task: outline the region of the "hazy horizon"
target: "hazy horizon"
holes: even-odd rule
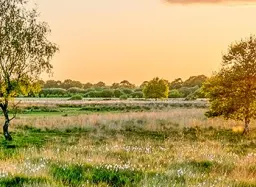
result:
[[[57,0],[53,1],[47,0],[37,0],[38,10],[41,14],[41,19],[49,24],[52,31],[50,39],[59,45],[60,51],[52,60],[54,76],[52,77],[45,76],[44,79],[53,79],[58,80],[71,79],[83,82],[90,82],[95,83],[102,81],[108,84],[115,82],[119,82],[125,79],[133,83],[138,84],[145,80],[149,80],[156,76],[170,80],[180,77],[185,80],[190,76],[204,74],[209,77],[212,72],[218,70],[221,62],[221,56],[227,49],[229,44],[233,42],[249,36],[256,33],[256,25],[251,23],[251,18],[256,16],[256,5],[252,3],[247,5],[241,4],[234,1],[230,4],[216,3],[204,4],[199,1],[197,4],[185,5],[173,3],[167,3],[162,0],[132,0],[128,1],[110,0],[102,2],[98,0],[92,1],[86,0],[66,1]]]

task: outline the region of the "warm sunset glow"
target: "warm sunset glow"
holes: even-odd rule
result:
[[[139,84],[145,80],[149,80],[156,76],[171,80],[178,77],[185,79],[192,75],[197,75],[201,74],[210,75],[213,71],[218,70],[222,53],[225,52],[230,43],[243,37],[247,37],[251,34],[256,34],[256,25],[253,20],[256,16],[256,5],[251,2],[255,1],[247,1],[248,5],[233,3],[238,1],[227,1],[231,3],[212,3],[208,4],[202,3],[191,4],[169,3],[163,0],[131,0],[127,1],[113,0],[101,1],[103,0],[78,0],[74,1],[60,0],[37,0],[36,2],[41,13],[41,19],[48,22],[52,30],[51,39],[60,46],[60,51],[53,60],[54,70],[54,75],[51,79],[63,80],[68,78],[85,82],[94,82],[103,81],[109,84],[126,79],[134,83]]]

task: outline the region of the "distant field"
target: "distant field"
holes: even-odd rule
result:
[[[93,103],[97,104],[97,103],[101,104],[120,103],[130,103],[134,104],[147,103],[159,103],[178,104],[176,103],[185,104],[201,104],[203,105],[207,103],[207,100],[205,99],[199,99],[191,101],[185,101],[184,98],[178,99],[157,100],[151,99],[129,99],[125,100],[115,99],[92,98],[84,98],[83,100],[75,101],[68,100],[67,98],[16,98],[15,101],[21,101],[22,103],[31,104],[50,104],[48,105],[55,104],[95,104]]]
[[[155,111],[167,111],[174,108],[207,108],[208,104],[207,100],[186,101],[183,99],[157,100],[159,101],[151,100],[138,100],[134,99],[124,100],[114,100],[92,99],[87,99],[76,101],[72,101],[67,99],[57,98],[51,98],[47,99],[43,98],[19,98],[14,100],[14,104],[15,103],[19,102],[19,106],[18,110],[10,109],[10,113],[18,112],[18,117],[29,116],[63,116],[78,115],[82,114],[101,113],[119,113],[132,112]]]
[[[75,186],[143,186],[147,187],[186,186],[215,186],[219,187],[226,186],[249,187],[256,186],[256,122],[252,123],[252,131],[250,135],[245,137],[241,135],[241,123],[233,121],[226,121],[220,118],[212,119],[207,119],[204,115],[207,105],[207,101],[183,101],[179,100],[159,101],[98,101],[69,101],[61,99],[22,99],[20,114],[12,123],[11,130],[14,140],[13,142],[7,142],[2,138],[0,142],[0,186]]]

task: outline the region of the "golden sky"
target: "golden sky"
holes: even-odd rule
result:
[[[218,69],[221,62],[221,54],[226,51],[228,45],[232,42],[256,33],[256,26],[255,22],[256,14],[256,4],[239,4],[234,0],[230,3],[214,3],[222,0],[208,0],[212,3],[200,3],[186,3],[192,1],[186,0],[182,1],[184,4],[178,4],[179,0],[173,0],[172,3],[167,3],[162,0],[76,0],[72,1],[68,0],[36,0],[39,12],[41,12],[41,19],[48,22],[52,30],[50,39],[59,45],[60,51],[54,58],[52,62],[54,66],[54,76],[50,79],[63,80],[68,78],[85,82],[90,82],[95,83],[102,80],[108,84],[115,82],[119,82],[125,79],[136,84],[140,84],[143,80],[149,80],[156,76],[172,81],[174,79],[180,77],[185,79],[192,75],[204,74],[208,76],[214,71]]]

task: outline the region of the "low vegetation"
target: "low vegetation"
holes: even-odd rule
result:
[[[223,119],[208,119],[203,115],[207,109],[193,108],[167,108],[163,110],[135,111],[129,109],[125,112],[109,113],[98,114],[94,112],[90,114],[80,114],[76,112],[76,116],[50,115],[43,115],[27,116],[21,115],[13,122],[12,129],[14,141],[10,142],[6,141],[2,138],[0,145],[0,186],[175,186],[255,186],[256,168],[256,145],[255,141],[256,131],[252,130],[251,134],[247,136],[242,135],[243,128],[239,128],[242,124],[231,120],[227,121]],[[252,121],[252,129],[256,129],[256,123]]]

